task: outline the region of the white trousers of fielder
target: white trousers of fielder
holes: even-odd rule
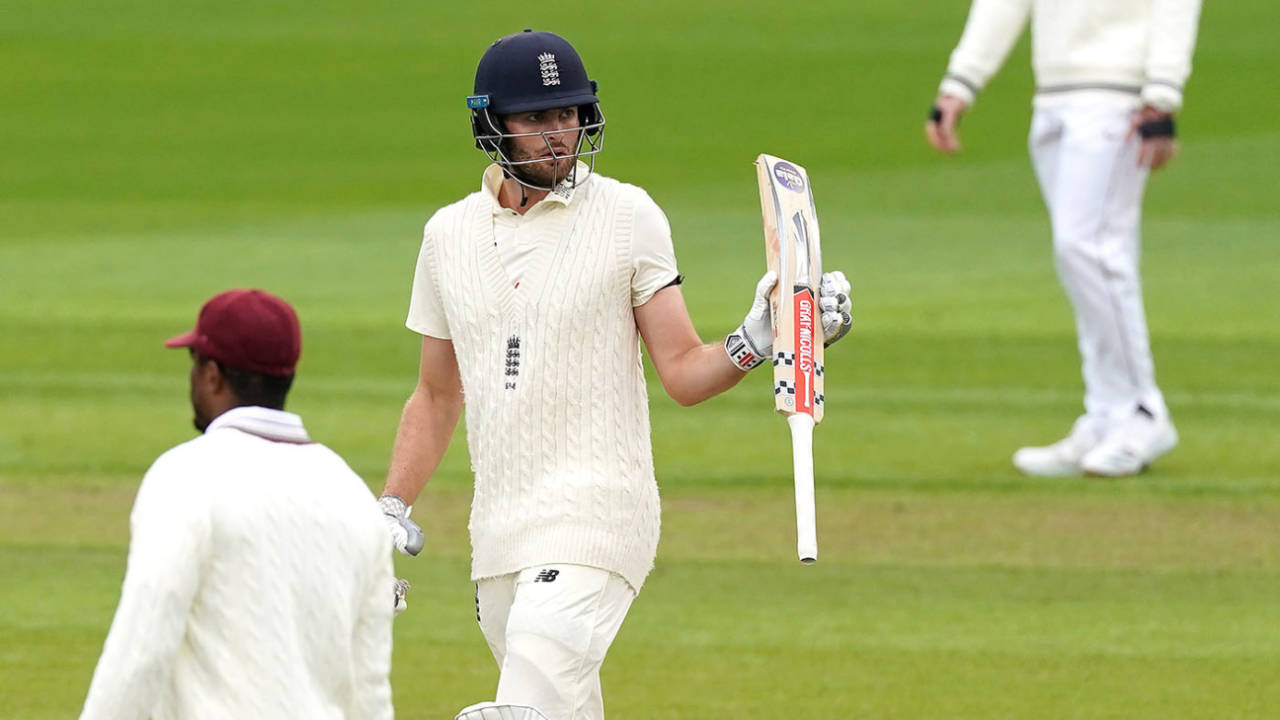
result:
[[[559,564],[538,566],[515,573],[478,581],[476,599],[479,624],[501,673],[494,702],[535,707],[550,720],[602,720],[604,716],[599,670],[637,593],[617,574],[596,568],[578,565]]]
[[[1104,100],[1038,107],[1033,116],[1029,140],[1030,152],[1051,220],[1056,269],[1074,311],[1085,387],[1084,407],[1089,417],[1101,423],[1131,415],[1139,403],[1158,416],[1168,412],[1156,382],[1139,276],[1141,207],[1148,171],[1137,163],[1140,137],[1129,135],[1133,107],[1124,101],[1108,102]]]

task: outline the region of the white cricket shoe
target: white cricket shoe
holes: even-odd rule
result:
[[[1140,409],[1130,417],[1116,424],[1101,442],[1083,457],[1082,466],[1085,472],[1090,475],[1113,477],[1127,476],[1139,473],[1159,457],[1173,449],[1178,443],[1177,431],[1167,415],[1154,416],[1144,409]]]
[[[1024,447],[1015,452],[1013,456],[1013,463],[1017,469],[1029,476],[1052,477],[1073,476],[1083,474],[1082,459],[1104,439],[1104,424],[1097,418],[1082,414],[1075,422],[1069,434],[1061,440],[1048,446]]]

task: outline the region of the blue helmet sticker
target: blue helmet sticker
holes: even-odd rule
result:
[[[489,95],[485,94],[486,95],[471,95],[466,98],[467,107],[471,109],[480,109],[488,107],[490,104],[490,100]]]
[[[781,185],[794,192],[801,193],[805,191],[805,182],[803,176],[797,168],[788,162],[780,161],[775,164],[773,168],[774,177]]]

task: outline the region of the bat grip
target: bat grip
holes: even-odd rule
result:
[[[792,437],[797,534],[797,550],[800,561],[805,564],[813,564],[817,558],[816,520],[812,439],[815,422],[813,416],[802,413],[796,413],[786,417]]]

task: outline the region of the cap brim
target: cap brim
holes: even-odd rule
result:
[[[164,346],[170,348],[192,347],[196,342],[197,338],[196,331],[192,330],[185,333],[170,338],[164,342]]]

